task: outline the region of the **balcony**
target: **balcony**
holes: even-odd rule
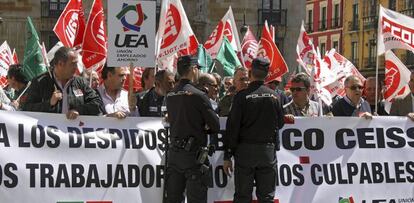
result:
[[[307,33],[312,33],[313,31],[313,22],[308,22],[310,23],[306,23],[305,28]]]
[[[258,20],[258,24],[263,26],[266,19],[269,25],[282,26],[286,26],[287,22],[287,20],[286,16],[287,10],[285,9],[280,10],[278,9],[258,9],[258,16],[259,16]]]
[[[67,3],[68,2],[60,2],[42,1],[41,4],[41,17],[45,17],[58,18],[64,9]]]
[[[327,30],[327,20],[323,20],[319,21],[319,31],[322,31]]]
[[[378,16],[365,16],[367,17],[363,17],[363,23],[364,29],[376,29],[378,26]]]
[[[410,68],[414,67],[414,55],[411,51],[407,51],[407,53],[401,56],[401,61],[408,67],[406,68]]]
[[[353,21],[348,22],[348,31],[358,31],[359,29],[359,21],[357,20]]]
[[[410,8],[412,9],[407,9],[400,11],[402,14],[412,17],[414,17],[414,8]]]
[[[341,27],[341,24],[340,19],[338,16],[337,18],[333,18],[331,19],[332,27],[333,28],[337,28]]]

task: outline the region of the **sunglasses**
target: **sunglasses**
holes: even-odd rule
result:
[[[290,90],[291,92],[300,91],[306,90],[306,87],[291,87]]]
[[[359,90],[363,90],[363,86],[356,85],[348,87],[350,89],[354,91],[358,89]]]

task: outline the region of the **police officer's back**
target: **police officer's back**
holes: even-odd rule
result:
[[[201,169],[202,165],[197,160],[201,148],[207,146],[207,130],[215,133],[219,131],[219,122],[218,117],[213,110],[208,98],[205,93],[199,90],[193,86],[193,82],[197,82],[199,72],[196,57],[184,56],[178,59],[177,70],[181,77],[179,82],[171,92],[167,94],[167,105],[168,119],[170,126],[171,142],[168,153],[166,186],[167,196],[167,202],[181,202],[184,198],[182,194],[186,190],[188,203],[198,203],[207,202],[207,185],[203,178],[205,174]]]
[[[276,158],[277,130],[283,126],[283,110],[279,100],[275,92],[263,84],[268,71],[269,62],[261,57],[253,60],[251,72],[249,74],[251,81],[247,89],[241,91],[235,95],[227,122],[225,138],[225,145],[224,170],[228,175],[233,169],[230,157],[235,156],[235,189],[234,202],[250,203],[252,198],[253,184],[256,181],[256,192],[259,202],[273,202],[275,188],[276,172]]]

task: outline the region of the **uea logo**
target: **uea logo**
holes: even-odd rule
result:
[[[116,16],[121,22],[123,26],[123,28],[125,32],[131,30],[133,30],[137,32],[140,32],[140,27],[144,21],[145,20],[147,19],[147,16],[143,13],[142,6],[141,4],[131,5],[129,5],[125,3],[123,3],[122,9]],[[137,14],[137,21],[133,24],[127,22],[126,18],[126,14],[131,11],[134,12]]]
[[[339,203],[355,203],[352,196],[348,198],[339,197]]]
[[[123,26],[123,31],[126,32],[132,30],[136,32],[140,32],[141,31],[141,27],[143,23],[147,18],[147,17],[143,12],[142,6],[141,4],[131,5],[124,3],[122,6],[122,10],[115,16],[119,19]],[[121,35],[117,34],[115,38],[115,46],[118,47],[137,47],[141,45],[145,47],[146,48],[148,48],[148,42],[146,36],[147,35],[127,34],[124,37],[123,43],[120,42],[120,40]],[[128,12],[134,12],[137,16],[137,20],[136,22],[132,24],[127,21],[126,16]]]

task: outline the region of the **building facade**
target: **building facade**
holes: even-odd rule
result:
[[[352,1],[344,1],[344,32],[343,36],[344,56],[353,62],[355,66],[357,66],[361,73],[367,76],[375,76],[377,57],[377,35],[378,29],[379,7],[380,3],[384,7],[391,9],[414,18],[414,0],[354,0]],[[414,68],[414,56],[411,51],[395,50],[396,54],[405,65],[410,68]],[[384,75],[384,56],[380,56],[378,59],[379,69],[380,75]]]

